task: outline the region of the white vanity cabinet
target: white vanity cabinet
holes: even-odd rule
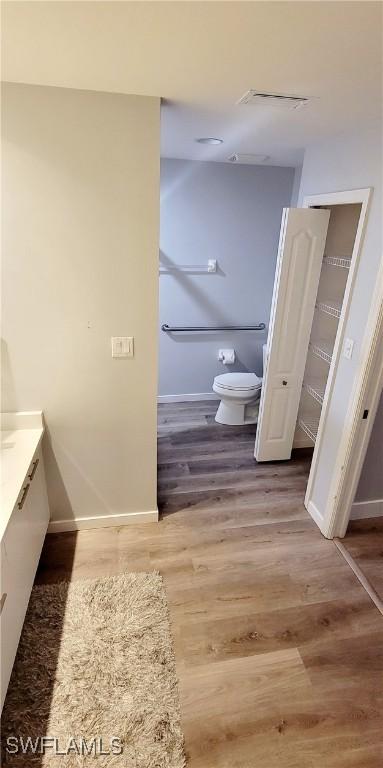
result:
[[[12,486],[18,469],[14,466],[14,460],[26,457],[26,449],[36,447],[20,474],[21,480],[16,501],[2,530],[1,547],[1,708],[3,705],[32,588],[37,567],[49,520],[49,509],[46,488],[41,444],[42,430],[39,437],[37,430],[7,431],[9,443],[3,450],[8,452],[8,481]],[[5,494],[5,501],[9,500],[9,495]],[[11,452],[18,448],[13,457]],[[22,431],[30,434],[21,434]]]

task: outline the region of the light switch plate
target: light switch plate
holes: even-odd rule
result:
[[[343,356],[348,359],[351,359],[353,351],[354,344],[354,340],[349,338],[346,338],[344,343],[343,352]]]
[[[117,358],[132,358],[134,355],[134,337],[111,337],[112,357]]]

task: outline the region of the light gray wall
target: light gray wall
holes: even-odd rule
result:
[[[383,392],[378,407],[361,475],[355,498],[355,501],[364,501],[378,499],[383,500]]]
[[[44,445],[51,512],[54,520],[153,511],[156,507],[156,408],[159,205],[160,99],[47,87],[8,84],[2,86],[2,220],[3,290],[2,313],[3,356],[3,410],[43,410],[47,428]],[[112,359],[110,337],[116,335],[135,336],[134,359]]]
[[[301,204],[305,195],[366,187],[373,187],[373,192],[350,311],[346,326],[345,335],[353,339],[355,343],[352,359],[348,360],[341,355],[330,408],[327,427],[323,442],[320,466],[313,489],[313,500],[319,510],[323,511],[329,498],[330,489],[329,483],[336,458],[340,434],[345,424],[352,393],[355,375],[360,359],[367,319],[380,261],[382,257],[382,140],[381,125],[354,135],[343,136],[307,149],[305,154],[299,198]],[[369,475],[371,482],[375,482],[376,468]]]
[[[161,190],[160,259],[162,264],[207,264],[208,259],[217,259],[219,267],[218,274],[193,275],[182,273],[160,275],[160,324],[188,325],[251,324],[264,321],[268,325],[275,269],[282,209],[290,204],[295,169],[288,168],[252,166],[164,159],[161,163]],[[215,375],[229,371],[254,371],[262,375],[262,346],[267,336],[267,330],[263,332],[169,335],[160,331],[159,395],[210,393]],[[237,359],[235,366],[225,367],[217,360],[218,348],[235,347]]]

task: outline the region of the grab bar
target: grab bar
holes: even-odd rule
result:
[[[263,330],[266,328],[265,323],[260,323],[256,325],[220,326],[172,326],[165,324],[161,324],[161,330],[165,332],[205,332],[228,331],[246,331]]]

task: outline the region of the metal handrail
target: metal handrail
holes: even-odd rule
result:
[[[266,328],[265,323],[260,323],[256,325],[220,326],[170,326],[167,324],[161,324],[161,330],[165,332],[206,332],[229,331],[246,331],[263,330]]]

